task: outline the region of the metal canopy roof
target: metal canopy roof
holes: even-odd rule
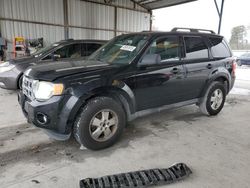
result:
[[[161,8],[173,6],[186,3],[195,1],[197,0],[132,0],[136,3],[148,10],[152,10]]]

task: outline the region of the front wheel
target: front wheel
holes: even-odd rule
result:
[[[87,102],[87,104],[83,107],[82,111],[76,120],[74,124],[74,129],[73,131],[75,139],[81,144],[88,148],[88,149],[97,150],[106,148],[114,144],[118,140],[122,133],[125,126],[126,120],[124,111],[121,105],[117,102],[111,98],[107,97],[96,97]]]
[[[226,97],[226,89],[224,84],[216,81],[217,82],[213,82],[209,87],[202,101],[199,106],[202,113],[206,114],[207,115],[217,115],[222,109],[223,108]]]
[[[21,75],[18,81],[18,89],[22,89],[22,87],[23,75]]]

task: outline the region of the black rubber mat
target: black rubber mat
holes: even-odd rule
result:
[[[119,174],[113,175],[104,176],[99,178],[87,178],[80,181],[80,188],[131,188],[146,187],[160,185],[168,184],[173,183],[182,179],[190,175],[192,172],[188,166],[186,164],[182,163],[178,163],[166,169],[153,169],[138,171]]]

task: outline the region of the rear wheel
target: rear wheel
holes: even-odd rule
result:
[[[226,89],[224,84],[216,81],[217,82],[213,82],[209,87],[202,101],[199,106],[202,113],[209,115],[217,115],[222,109],[223,108],[226,97]]]
[[[112,145],[118,140],[122,133],[125,126],[126,121],[125,114],[121,105],[117,102],[111,98],[107,97],[97,97],[92,99],[83,107],[82,111],[76,120],[74,126],[74,136],[77,141],[89,149],[96,150],[103,149],[108,147]]]

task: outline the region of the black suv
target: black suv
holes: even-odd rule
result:
[[[108,41],[96,40],[76,40],[70,39],[68,40],[64,40],[57,42],[38,51],[30,56],[17,58],[18,59],[12,59],[4,63],[0,64],[0,88],[15,90],[21,88],[23,72],[30,66],[40,64],[46,63],[48,62],[61,60],[62,61],[78,61],[85,59],[89,56],[104,44]]]
[[[137,117],[167,109],[186,105],[197,104],[203,113],[209,115],[217,115],[223,107],[226,96],[234,84],[236,64],[229,47],[222,36],[217,35],[213,32],[194,29],[183,31],[175,29],[170,32],[144,32],[121,35],[111,40],[93,54],[85,62],[61,62],[35,66],[26,71],[23,81],[23,89],[19,95],[19,102],[28,121],[38,127],[45,129],[50,136],[60,140],[67,140],[72,133],[79,143],[90,149],[96,150],[108,147],[115,143],[122,133],[127,121],[130,121]]]

